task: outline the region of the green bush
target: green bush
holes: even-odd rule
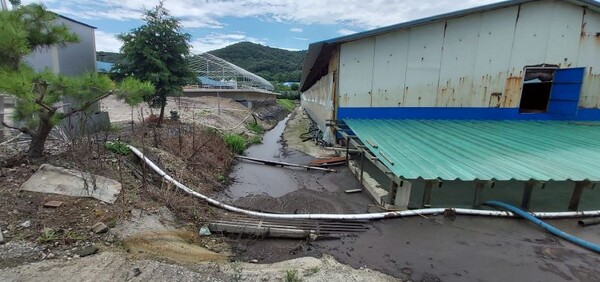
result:
[[[113,142],[106,142],[105,144],[105,148],[111,152],[123,155],[128,155],[131,151],[127,144],[118,140],[117,140]]]
[[[223,137],[224,141],[227,145],[229,149],[233,152],[237,154],[243,154],[245,149],[246,149],[246,140],[241,136],[237,134],[225,134]]]

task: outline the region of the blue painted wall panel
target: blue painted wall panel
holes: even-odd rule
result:
[[[386,107],[377,108],[365,107],[350,108],[344,107],[338,109],[338,119],[349,119],[353,118],[360,119],[442,119],[465,120],[591,120],[600,120],[600,109],[585,109],[581,108],[574,114],[567,115],[563,114],[541,113],[519,113],[519,108],[476,108],[470,107],[466,108],[460,107],[396,107],[392,108]],[[575,106],[577,105],[565,100],[569,103],[564,103],[556,106],[566,108]]]

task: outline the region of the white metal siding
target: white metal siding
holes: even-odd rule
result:
[[[339,84],[340,102],[340,107],[372,106],[371,101],[371,93],[373,77],[373,64],[374,48],[375,38],[368,38],[363,40],[348,43],[341,46],[340,65],[340,71],[339,78],[341,83]]]
[[[402,106],[410,107],[423,106],[434,106],[436,97],[430,93],[437,93],[439,77],[442,52],[444,29],[444,21],[427,25],[412,28],[409,46],[407,65],[407,70],[404,95]],[[345,83],[341,80],[340,83]]]
[[[401,31],[377,36],[375,39],[375,54],[377,54],[374,59],[372,107],[396,107],[401,105],[405,84],[408,50],[408,46],[410,35],[408,31]]]
[[[598,107],[600,103],[600,36],[600,14],[570,3],[559,1],[538,1],[427,24],[342,44],[340,58],[339,83],[340,107],[436,107],[517,107],[520,99],[523,68],[528,65],[555,64],[565,67],[587,67],[580,105],[584,107]]]

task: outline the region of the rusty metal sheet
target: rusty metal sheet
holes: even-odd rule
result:
[[[367,38],[362,40],[342,44],[340,48],[340,71],[339,75],[340,79],[339,84],[340,107],[350,107],[354,106],[358,107],[371,106],[371,94],[373,74],[374,46],[375,38]]]
[[[438,95],[435,106],[459,107],[471,106],[470,101],[473,94],[473,83],[474,69],[476,58],[473,54],[477,53],[479,32],[481,24],[482,14],[476,14],[466,17],[451,19],[446,22],[440,73],[440,88],[446,88],[449,95]]]
[[[397,176],[406,179],[431,179],[471,181],[476,180],[501,180],[580,181],[585,180],[600,181],[600,138],[600,123],[583,123],[560,121],[463,121],[441,120],[382,120],[350,119],[344,121],[357,136],[379,160]]]
[[[518,14],[518,5],[506,8],[487,12],[482,16],[479,34],[479,38],[473,77],[473,94],[471,98],[470,106],[475,107],[500,107],[503,98],[506,80],[508,76],[508,67],[510,60],[516,19]]]
[[[586,108],[600,108],[600,37],[597,32],[600,32],[600,14],[586,9],[582,23],[580,38],[579,54],[577,66],[587,66],[581,93],[580,106]]]

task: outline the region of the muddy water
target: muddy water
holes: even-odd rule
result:
[[[235,240],[231,242],[239,259],[246,260],[257,259],[261,264],[305,256],[319,256],[325,253],[331,254],[339,261],[357,268],[365,266],[405,280],[424,281],[600,281],[600,270],[596,267],[600,262],[597,255],[555,238],[523,220],[459,216],[455,220],[442,217],[393,219],[372,222],[370,231],[338,240],[318,241],[310,243],[295,240]],[[365,194],[345,194],[343,190],[361,187],[346,168],[339,168],[338,173],[327,173],[267,166],[240,161],[232,175],[236,180],[227,193],[228,200],[236,205],[248,208],[276,212],[315,213],[361,213],[369,211],[368,206],[371,202]],[[307,163],[311,158],[300,152],[286,149],[280,141],[280,137],[285,127],[286,119],[265,135],[263,144],[251,147],[246,155],[295,163]],[[584,229],[577,227],[576,220],[562,220],[550,222],[572,234],[600,244],[600,226],[591,226]]]

